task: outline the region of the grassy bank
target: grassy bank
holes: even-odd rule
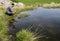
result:
[[[28,10],[32,10],[34,8],[32,7],[19,8],[17,7],[12,8],[15,10],[13,11],[16,11],[15,15],[10,17],[11,16],[8,16],[5,14],[6,8],[1,6],[0,9],[0,41],[9,41],[10,37],[8,34],[9,34],[7,31],[8,23],[15,20],[11,20],[13,19],[22,11]],[[24,14],[22,16],[22,14],[17,17],[22,18],[29,16]]]
[[[60,0],[11,0],[14,2],[21,2],[26,5],[29,6],[40,7],[40,6],[46,8],[60,8]]]
[[[31,5],[34,4],[32,5],[37,4],[42,4],[54,2],[56,3],[60,3],[60,0],[11,0],[14,2],[21,2],[27,5]]]

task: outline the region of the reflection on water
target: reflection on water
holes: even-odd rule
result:
[[[42,40],[41,39],[38,41],[42,41],[43,41],[43,39],[46,39],[44,41],[47,40],[45,41],[60,41],[59,37],[60,39],[60,34],[59,36],[60,32],[60,9],[56,8],[57,9],[53,9],[41,8],[37,8],[37,9],[30,11],[21,12],[21,14],[30,14],[31,16],[21,19],[17,19],[19,18],[15,19],[18,21],[14,23],[16,26],[17,31],[21,30],[22,29],[27,29],[32,31],[32,33],[33,31],[36,36],[44,36],[46,37],[43,37]],[[16,30],[15,29],[15,31],[16,31]]]

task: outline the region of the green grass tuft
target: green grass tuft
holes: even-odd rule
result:
[[[17,35],[17,41],[35,41],[37,39],[33,34],[33,33],[28,30],[24,30],[20,31]]]

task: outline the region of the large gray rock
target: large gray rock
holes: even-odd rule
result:
[[[14,2],[15,6],[21,7],[21,8],[25,7],[25,4],[24,4],[20,2],[18,3]]]
[[[0,6],[5,6],[3,7],[11,5],[12,1],[8,0],[0,0]],[[19,2],[20,3],[13,2],[15,5],[16,6],[23,8],[25,5],[23,3]]]
[[[10,0],[0,0],[0,5],[8,6],[11,2]]]

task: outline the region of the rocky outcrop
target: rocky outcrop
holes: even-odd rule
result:
[[[8,0],[1,0],[0,3],[1,6],[9,6],[12,1]]]
[[[14,1],[15,6],[23,8],[24,6],[25,8],[25,4],[21,3],[22,2],[16,3]]]
[[[23,7],[26,6],[22,3],[21,2],[17,3],[13,2],[9,0],[0,0],[0,6],[2,6],[6,7],[10,5],[12,3],[16,4],[14,5],[19,7]]]

